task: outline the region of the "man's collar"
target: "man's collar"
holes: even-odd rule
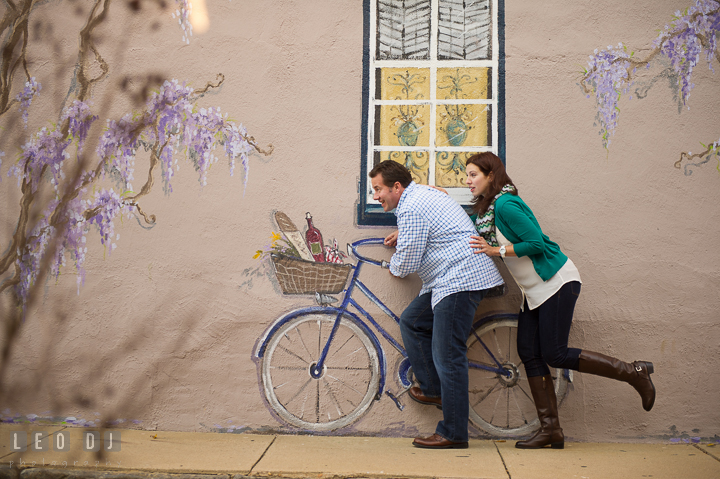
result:
[[[410,181],[412,182],[406,187],[405,187],[403,192],[394,211],[396,215],[398,210],[401,206],[408,193],[408,191],[413,190],[417,187],[417,185],[414,181]]]

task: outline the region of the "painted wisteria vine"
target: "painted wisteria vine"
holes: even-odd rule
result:
[[[597,107],[597,117],[603,146],[608,149],[611,139],[617,128],[619,111],[618,103],[622,95],[627,95],[634,83],[639,68],[650,68],[650,63],[660,57],[666,58],[669,62],[676,78],[681,103],[689,109],[689,99],[694,85],[692,78],[694,68],[704,59],[710,69],[714,73],[713,62],[720,62],[720,53],[717,48],[717,36],[720,31],[720,0],[695,0],[694,5],[675,13],[670,24],[666,25],[652,44],[653,49],[642,59],[637,58],[623,43],[595,51],[589,58],[588,66],[580,83],[587,97],[594,96]],[[701,144],[704,150],[699,153],[682,152],[674,167],[680,168],[686,162],[686,174],[691,174],[692,170],[688,170],[687,166],[698,166],[716,158],[720,170],[720,139],[713,139]]]
[[[171,193],[173,179],[179,168],[179,159],[184,156],[189,159],[197,173],[200,184],[206,186],[209,167],[219,161],[219,153],[227,157],[231,176],[238,165],[243,170],[245,182],[248,177],[249,155],[254,151],[267,155],[273,150],[260,148],[241,124],[232,120],[218,108],[200,108],[197,100],[225,82],[222,73],[202,88],[194,88],[186,82],[167,80],[149,95],[143,106],[117,119],[108,119],[98,138],[94,138],[92,152],[86,148],[92,125],[100,119],[91,99],[92,88],[107,76],[109,67],[94,44],[93,31],[101,25],[107,16],[110,0],[95,0],[84,27],[80,32],[79,61],[75,71],[73,94],[60,113],[59,121],[43,126],[26,140],[15,163],[8,168],[7,177],[13,178],[20,192],[20,209],[15,231],[0,260],[0,292],[11,290],[19,311],[24,310],[41,272],[57,277],[66,266],[76,273],[78,289],[84,281],[88,234],[93,227],[97,229],[107,254],[115,250],[119,236],[115,230],[115,221],[138,214],[150,225],[157,219],[142,209],[140,200],[151,192],[157,176],[162,181],[165,191]],[[10,7],[2,20],[2,32],[7,31],[0,82],[0,115],[7,113],[16,105],[26,127],[31,103],[41,91],[42,85],[31,74],[25,57],[30,13],[42,2],[26,0],[17,4],[7,2]],[[193,32],[189,22],[190,4],[187,0],[177,0],[178,10],[173,14],[179,21],[186,43]],[[25,75],[24,89],[11,96],[15,74]],[[150,157],[148,166],[136,167],[136,160]],[[5,153],[0,152],[0,165],[10,159]]]

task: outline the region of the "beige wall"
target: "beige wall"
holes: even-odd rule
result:
[[[311,297],[281,295],[267,262],[251,258],[277,230],[272,212],[284,211],[300,226],[309,210],[328,243],[334,236],[341,245],[363,237],[384,236],[390,229],[355,225],[360,160],[363,16],[362,1],[210,1],[208,6],[211,30],[183,46],[176,20],[144,1],[142,15],[132,15],[123,2],[113,3],[107,25],[99,31],[98,46],[110,66],[110,75],[95,89],[94,102],[111,118],[129,111],[130,102],[117,88],[122,78],[157,73],[201,86],[221,72],[227,77],[222,88],[200,100],[201,106],[217,106],[245,125],[260,144],[274,144],[272,157],[252,156],[247,188],[243,190],[241,172],[230,178],[222,160],[211,171],[207,186],[201,189],[190,163],[182,166],[169,197],[158,188],[142,202],[145,210],[158,216],[157,225],[147,230],[134,220],[117,223],[118,249],[106,257],[96,233],[89,235],[87,278],[78,295],[72,271],[47,283],[40,302],[29,311],[4,381],[11,386],[0,414],[40,415],[136,420],[146,429],[211,431],[232,426],[254,430],[287,430],[270,413],[261,393],[257,367],[251,358],[256,342],[273,320],[293,308],[312,305]],[[561,410],[562,425],[569,439],[584,441],[662,441],[682,434],[710,438],[720,433],[720,351],[720,214],[720,178],[712,162],[687,176],[672,166],[681,153],[717,138],[720,79],[702,62],[696,69],[689,108],[680,111],[666,80],[657,81],[645,99],[621,102],[620,124],[609,151],[603,150],[594,120],[594,101],[586,99],[577,85],[592,50],[622,41],[641,55],[675,11],[689,6],[689,0],[536,2],[506,1],[506,137],[508,171],[545,230],[577,264],[584,282],[571,335],[571,345],[630,359],[654,361],[657,405],[650,413],[642,411],[637,395],[629,386],[579,373]],[[44,29],[31,38],[30,67],[44,88],[31,109],[30,127],[25,131],[15,117],[3,116],[0,150],[8,152],[0,169],[0,235],[4,250],[15,226],[19,194],[14,179],[5,177],[18,145],[47,121],[56,121],[77,60],[77,34],[84,20],[68,2],[51,2],[36,9]],[[431,432],[441,413],[410,403],[401,413],[386,396],[344,434],[412,435]],[[365,280],[398,313],[419,290],[418,280],[390,280],[383,271],[365,271]],[[515,310],[511,297],[484,304],[480,310]],[[642,78],[648,82],[663,69],[657,64]]]

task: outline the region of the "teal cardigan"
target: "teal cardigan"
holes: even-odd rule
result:
[[[542,280],[546,281],[556,274],[567,261],[567,256],[563,254],[558,245],[547,237],[542,231],[532,211],[518,195],[504,194],[495,201],[495,225],[500,231],[513,245],[515,254],[519,257],[528,256],[532,263],[535,270]]]

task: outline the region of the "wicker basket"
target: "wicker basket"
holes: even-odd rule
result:
[[[282,290],[286,294],[312,294],[316,293],[335,294],[343,290],[352,267],[350,264],[318,263],[278,254],[270,254],[278,281]]]

